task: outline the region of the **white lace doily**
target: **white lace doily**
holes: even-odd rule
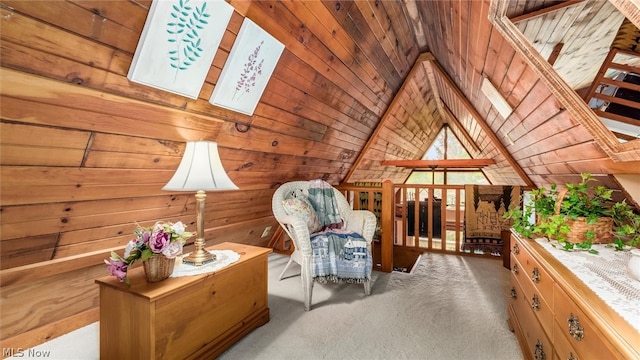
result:
[[[239,260],[240,256],[241,255],[231,250],[213,250],[209,251],[216,256],[216,260],[207,264],[199,266],[195,266],[181,263],[183,258],[177,259],[174,269],[170,277],[177,277],[198,275],[213,272],[221,269]],[[184,258],[190,254],[184,254]]]
[[[640,332],[640,286],[640,282],[632,278],[627,271],[627,264],[632,254],[626,251],[616,251],[611,247],[599,244],[591,245],[600,254],[591,254],[586,251],[566,251],[553,246],[553,243],[545,239],[535,239],[541,245],[583,282],[634,328]]]

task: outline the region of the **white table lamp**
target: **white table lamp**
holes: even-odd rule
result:
[[[174,175],[162,189],[170,191],[196,191],[197,211],[197,238],[194,243],[195,249],[190,255],[183,259],[183,263],[198,266],[214,261],[216,256],[205,250],[204,227],[205,191],[226,190],[234,190],[239,189],[227,175],[224,169],[218,153],[217,143],[208,141],[196,141],[194,142],[187,142],[185,151],[182,159]]]

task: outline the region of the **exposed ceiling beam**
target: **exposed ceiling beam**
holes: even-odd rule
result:
[[[531,18],[546,14],[565,8],[572,6],[579,3],[583,3],[585,0],[570,0],[572,1],[567,1],[535,11],[518,16],[511,18],[511,21],[514,23],[525,20],[531,19]],[[629,1],[625,0],[623,1]]]
[[[423,168],[427,169],[442,168],[442,169],[449,168],[479,168],[495,164],[495,159],[445,159],[443,160],[383,160],[381,165],[411,168]]]
[[[564,43],[559,43],[554,46],[553,50],[548,59],[548,62],[553,66],[557,60],[560,54],[563,47],[564,47]]]

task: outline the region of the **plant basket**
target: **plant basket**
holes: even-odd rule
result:
[[[156,282],[161,281],[168,278],[172,273],[174,268],[175,262],[175,258],[170,259],[162,255],[151,256],[151,257],[143,262],[144,271],[147,281],[152,282]]]
[[[589,231],[593,231],[595,235],[591,243],[596,244],[604,244],[613,242],[613,219],[609,217],[599,217],[595,223],[589,224],[586,217],[578,217],[575,219],[567,219],[567,224],[570,230],[566,235],[566,241],[573,243],[581,243],[589,241],[587,234]],[[561,205],[567,190],[565,189],[560,192],[554,209],[556,215],[560,214]]]
[[[574,243],[581,243],[587,241],[587,232],[591,230],[594,232],[595,236],[591,242],[595,244],[604,244],[613,242],[613,218],[603,217],[599,218],[594,224],[587,224],[587,219],[583,217],[579,217],[575,220],[570,219],[566,221],[571,231],[566,235],[567,241]]]

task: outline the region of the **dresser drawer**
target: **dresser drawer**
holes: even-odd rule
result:
[[[554,321],[553,337],[553,341],[554,351],[556,355],[555,358],[562,360],[582,360],[582,358],[579,358],[575,349],[571,345],[565,334],[567,331],[567,326],[562,326],[556,321]]]
[[[535,286],[531,279],[520,271],[522,267],[518,260],[512,258],[512,274],[519,283],[522,290],[522,295],[526,300],[530,308],[542,326],[546,334],[551,337],[552,333],[554,316],[551,306],[553,298],[551,294],[549,297],[544,297]]]
[[[552,298],[554,281],[544,268],[535,261],[524,247],[518,243],[517,239],[512,236],[512,245],[511,252],[520,265],[518,270],[531,279],[532,282],[537,289],[537,293],[550,301]]]
[[[618,359],[622,358],[621,356],[596,328],[591,321],[583,311],[579,309],[576,305],[560,287],[556,285],[554,293],[554,299],[555,319],[556,323],[554,335],[554,342],[561,341],[560,335],[565,338],[564,342],[568,343],[570,348],[575,349],[574,356],[582,360]],[[567,345],[560,345],[565,348]]]
[[[510,303],[517,318],[517,325],[526,343],[523,351],[528,359],[540,359],[543,352],[545,359],[551,359],[553,354],[552,343],[534,314],[529,303],[524,295],[525,292],[520,285],[513,272],[511,278],[512,286],[515,291],[515,298],[512,297]]]
[[[511,269],[511,281],[517,285],[519,301],[512,301],[509,310],[510,319],[517,318],[520,324],[517,329],[519,342],[527,358],[531,358],[531,343],[535,337],[545,338],[531,333],[538,326],[551,342],[549,347],[542,341],[544,351],[547,359],[579,359],[583,360],[596,359],[635,359],[640,360],[640,332],[611,307],[607,300],[595,294],[584,281],[578,278],[572,268],[564,265],[565,261],[571,263],[576,260],[563,258],[543,240],[522,238],[512,232],[510,243],[510,258],[512,265],[516,265],[518,275]],[[546,312],[535,312],[530,309],[532,294],[539,294],[542,299],[541,309],[548,308],[554,316],[550,323]],[[572,333],[582,340],[575,339],[569,332],[571,324],[574,329]],[[538,282],[530,280],[534,270],[537,269],[534,276]],[[584,255],[577,252],[576,256]],[[593,283],[597,280],[589,280]]]

